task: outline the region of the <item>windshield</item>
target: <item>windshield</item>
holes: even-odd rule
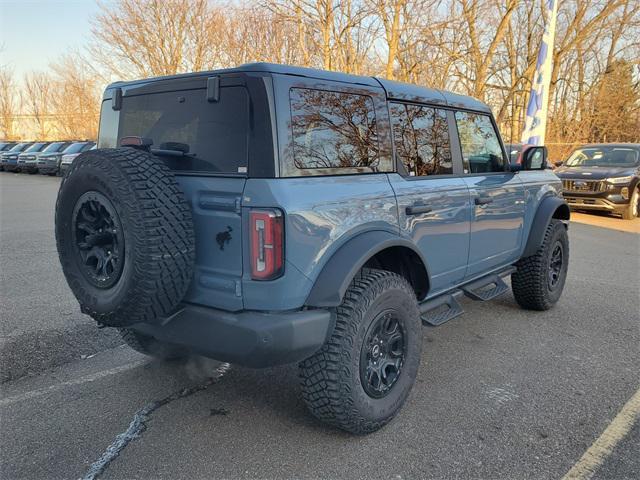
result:
[[[71,145],[66,149],[65,149],[63,153],[68,154],[81,152],[82,150],[87,144],[86,142],[81,142],[83,143],[75,143]]]
[[[43,150],[43,153],[58,152],[64,144],[64,142],[57,142],[50,144],[48,147]]]
[[[27,147],[31,144],[28,143],[20,143],[16,145],[9,151],[12,152],[21,152]]]
[[[604,147],[593,147],[577,149],[571,155],[565,164],[568,167],[633,167],[638,165],[639,161],[639,155],[637,149],[625,147],[602,146]]]
[[[25,150],[25,153],[38,152],[47,144],[43,142],[39,142],[32,145],[32,146]]]

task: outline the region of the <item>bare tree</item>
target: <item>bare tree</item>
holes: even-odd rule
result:
[[[25,107],[35,125],[36,132],[39,139],[47,139],[52,128],[51,113],[52,115],[52,94],[54,90],[52,84],[52,79],[50,74],[42,72],[33,72],[26,75],[24,79],[24,91]]]
[[[0,130],[2,133],[2,138],[6,140],[12,140],[16,137],[14,133],[15,117],[18,106],[18,90],[14,80],[12,71],[3,65],[0,69]]]
[[[101,11],[94,21],[92,29],[94,40],[91,49],[94,58],[98,59],[111,73],[121,78],[142,77],[166,75],[215,67],[224,46],[216,39],[215,28],[220,17],[219,12],[210,8],[207,0],[119,0],[116,4],[100,4]]]
[[[70,54],[63,57],[52,66],[53,73],[52,80],[55,87],[55,93],[52,97],[53,113],[59,137],[70,139],[93,139],[97,138],[102,85],[100,85],[98,77],[87,67],[87,63],[77,54]]]

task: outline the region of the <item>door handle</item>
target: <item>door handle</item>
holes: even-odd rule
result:
[[[418,204],[418,205],[407,206],[405,210],[407,216],[414,215],[423,214],[428,213],[432,211],[432,210],[433,209],[426,205],[422,205]]]
[[[493,202],[493,198],[486,196],[479,196],[474,198],[474,204],[480,206],[489,204]]]

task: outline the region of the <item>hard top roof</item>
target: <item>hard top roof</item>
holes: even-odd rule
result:
[[[139,86],[150,83],[175,79],[203,77],[223,74],[256,72],[313,78],[323,80],[363,85],[374,87],[383,87],[386,92],[388,98],[413,102],[435,104],[490,113],[490,108],[482,102],[474,98],[446,91],[393,81],[376,77],[362,76],[296,66],[260,62],[244,64],[238,67],[223,69],[182,74],[129,81],[122,81],[113,83],[108,86],[107,90],[117,88]]]

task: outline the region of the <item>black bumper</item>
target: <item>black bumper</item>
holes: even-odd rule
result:
[[[296,362],[305,359],[320,349],[330,334],[332,326],[332,314],[329,310],[320,309],[286,312],[268,312],[246,311],[233,313],[199,306],[187,305],[160,325],[137,324],[130,328],[162,341],[185,346],[196,353],[218,360],[255,368],[259,368]]]
[[[580,196],[570,193],[564,193],[564,197],[571,209],[578,209],[593,210],[613,212],[620,212],[625,210],[629,206],[630,199],[624,199],[620,196],[610,196],[609,198],[600,196]]]

